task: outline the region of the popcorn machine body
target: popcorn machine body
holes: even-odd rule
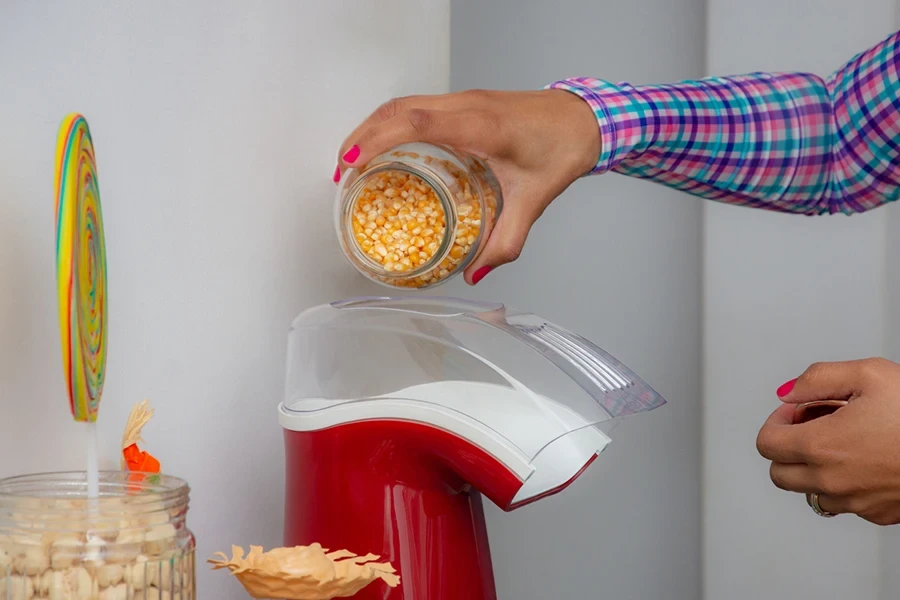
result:
[[[278,410],[286,445],[285,547],[319,542],[326,548],[376,554],[396,568],[402,580],[399,588],[371,585],[355,596],[363,600],[494,600],[496,595],[481,495],[508,512],[558,492],[570,485],[609,444],[611,431],[623,416],[654,409],[666,402],[627,367],[589,341],[532,314],[512,310],[499,303],[478,303],[450,298],[355,298],[309,309],[295,320],[289,338],[286,395]]]

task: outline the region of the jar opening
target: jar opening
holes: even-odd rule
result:
[[[451,201],[451,192],[439,177],[415,165],[391,162],[362,171],[348,190],[343,203],[344,245],[358,262],[374,275],[380,278],[399,281],[428,276],[451,252],[458,218],[455,203]]]
[[[372,281],[393,288],[429,289],[446,282],[464,271],[477,259],[497,219],[501,192],[486,164],[474,157],[434,144],[412,143],[399,146],[374,158],[367,164],[345,171],[337,193],[334,216],[339,242],[346,257],[356,270]]]

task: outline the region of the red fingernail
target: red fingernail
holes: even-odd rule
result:
[[[340,168],[341,167],[337,166],[334,172],[333,179],[333,181],[336,185],[340,180],[341,175],[340,171]]]
[[[777,389],[776,393],[779,398],[782,398],[789,394],[793,389],[796,382],[796,378],[787,382],[782,385]]]
[[[358,159],[360,154],[359,146],[355,145],[347,151],[343,157],[343,159],[346,163],[351,164]]]
[[[472,277],[473,286],[474,285],[480,282],[494,267],[488,266],[484,266],[475,271]]]

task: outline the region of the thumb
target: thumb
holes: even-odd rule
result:
[[[498,267],[515,261],[520,255],[531,228],[537,218],[528,211],[520,204],[512,204],[507,211],[502,212],[495,227],[491,232],[483,250],[476,260],[467,268],[464,275],[466,282],[474,286],[490,272]]]
[[[845,361],[841,362],[825,362],[813,364],[796,379],[788,382],[779,387],[776,393],[784,403],[797,404],[821,400],[846,400],[861,393],[861,389],[865,382],[865,361]]]

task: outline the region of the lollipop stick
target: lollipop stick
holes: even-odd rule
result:
[[[88,498],[93,499],[99,497],[98,439],[97,439],[96,422],[89,422],[86,424],[88,429],[87,448],[87,478]]]

